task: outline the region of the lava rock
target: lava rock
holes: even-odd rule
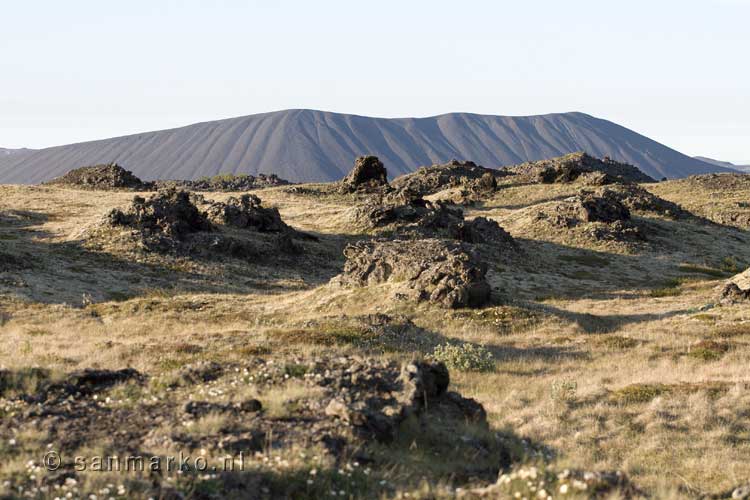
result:
[[[387,171],[382,162],[375,156],[363,156],[357,158],[353,168],[350,172],[341,182],[341,186],[344,191],[356,191],[382,187],[388,185],[387,175]]]
[[[346,286],[365,286],[388,282],[394,283],[411,299],[417,301],[427,301],[449,308],[481,306],[490,300],[491,289],[486,280],[486,267],[471,250],[461,244],[435,239],[409,240],[381,240],[361,241],[347,246],[344,253],[347,258],[343,273],[336,278],[337,282]]]
[[[116,163],[83,167],[69,171],[64,175],[48,182],[45,184],[58,185],[63,185],[95,190],[126,190],[145,191],[154,189],[153,183],[145,183],[131,172],[125,169]]]

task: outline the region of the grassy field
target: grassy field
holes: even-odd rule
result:
[[[492,354],[492,366],[482,371],[451,369],[451,389],[480,402],[488,413],[489,433],[512,449],[510,469],[530,467],[559,472],[569,469],[623,471],[643,494],[664,499],[720,495],[750,480],[750,310],[747,305],[719,306],[716,287],[750,264],[750,232],[710,221],[712,213],[736,209],[737,200],[750,200],[750,186],[742,184],[703,204],[685,181],[670,181],[643,187],[696,213],[696,217],[670,219],[650,213],[634,213],[647,238],[636,245],[593,241],[574,231],[555,231],[534,222],[539,208],[578,192],[577,184],[515,185],[507,179],[493,197],[465,210],[466,217],[491,217],[514,236],[520,247],[488,263],[494,303],[482,309],[451,310],[390,300],[388,284],[351,290],[328,283],[344,267],[343,246],[361,237],[346,216],[355,200],[349,195],[295,193],[283,187],[257,191],[265,206],[278,206],[285,223],[319,238],[304,242],[299,257],[252,262],[210,261],[131,254],[90,244],[85,234],[110,208],[127,205],[134,193],[81,191],[59,187],[0,186],[0,367],[17,374],[41,366],[52,378],[85,368],[133,368],[151,377],[146,391],[118,384],[105,396],[116,405],[138,407],[152,398],[180,402],[192,400],[236,401],[253,393],[277,419],[292,411],[285,402],[316,397],[290,385],[267,391],[224,377],[218,384],[171,390],[166,382],[186,364],[209,360],[240,368],[256,358],[283,364],[296,358],[335,354],[404,361],[433,353],[436,346],[450,342],[484,348]],[[491,449],[481,456],[406,428],[392,446],[376,445],[370,452],[376,459],[368,466],[325,456],[308,445],[258,455],[253,462],[265,475],[257,495],[273,495],[279,484],[299,482],[308,496],[457,496],[456,489],[487,485],[481,474],[451,475],[455,456],[497,472],[501,462]],[[147,479],[109,473],[80,474],[61,490],[38,490],[39,463],[45,450],[59,447],[60,436],[46,428],[13,424],[13,395],[33,392],[35,382],[32,376],[2,382],[0,493],[23,497],[18,485],[40,498],[92,492],[104,497],[148,497]],[[369,341],[367,325],[371,315],[388,315],[408,325],[393,339]],[[127,437],[92,431],[75,450],[127,449]],[[211,415],[196,422],[189,431],[198,436],[212,436],[233,423],[225,417]],[[175,479],[175,488],[197,498],[210,497],[211,477],[185,484]],[[225,199],[228,193],[206,193],[206,198]],[[158,419],[146,426],[165,426]]]

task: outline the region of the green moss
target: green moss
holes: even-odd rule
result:
[[[653,384],[641,383],[639,384],[633,384],[617,390],[610,394],[610,401],[622,404],[635,404],[648,402],[661,395],[671,392],[671,387],[664,384]]]
[[[614,335],[603,337],[598,343],[602,346],[610,349],[619,350],[628,349],[633,348],[639,345],[639,341],[628,337]]]
[[[688,355],[689,357],[703,361],[714,361],[719,359],[730,350],[731,346],[730,343],[711,340],[703,340],[690,348]]]

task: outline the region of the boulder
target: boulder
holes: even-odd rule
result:
[[[491,290],[486,278],[487,268],[470,249],[462,244],[438,239],[404,240],[381,240],[361,241],[347,246],[344,253],[347,258],[343,273],[336,278],[337,282],[346,286],[364,286],[390,282],[396,284],[406,297],[416,301],[426,301],[450,308],[481,306],[489,301]]]
[[[341,182],[342,189],[346,191],[354,191],[378,188],[388,185],[387,172],[382,162],[375,156],[364,156],[356,158],[354,166],[350,172]]]
[[[625,221],[630,220],[631,215],[628,209],[611,190],[606,190],[599,194],[589,193],[583,193],[572,202],[579,207],[578,212],[581,220],[588,222],[595,222],[612,223],[618,221]]]

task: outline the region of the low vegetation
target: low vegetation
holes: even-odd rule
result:
[[[750,479],[750,377],[750,319],[742,293],[729,302],[718,295],[724,283],[750,263],[750,235],[737,217],[750,193],[747,183],[699,179],[629,185],[612,175],[562,170],[495,174],[465,162],[451,163],[389,185],[378,161],[361,160],[364,184],[254,185],[251,196],[209,189],[168,198],[118,189],[105,191],[86,185],[0,186],[0,496],[40,498],[457,498],[727,498]],[[244,469],[211,474],[192,466],[182,473],[144,474],[75,470],[69,457],[134,453],[167,456],[181,451],[217,464],[244,451]],[[388,224],[388,232],[365,230],[351,222],[354,205]],[[65,458],[60,470],[46,470],[42,457],[51,449]],[[236,187],[237,178],[222,177],[199,182]],[[146,217],[157,204],[171,219]],[[473,176],[457,182],[444,173],[465,171]],[[199,223],[193,228],[182,225],[188,212]],[[118,225],[103,217],[123,213]],[[425,192],[401,192],[401,183]]]

